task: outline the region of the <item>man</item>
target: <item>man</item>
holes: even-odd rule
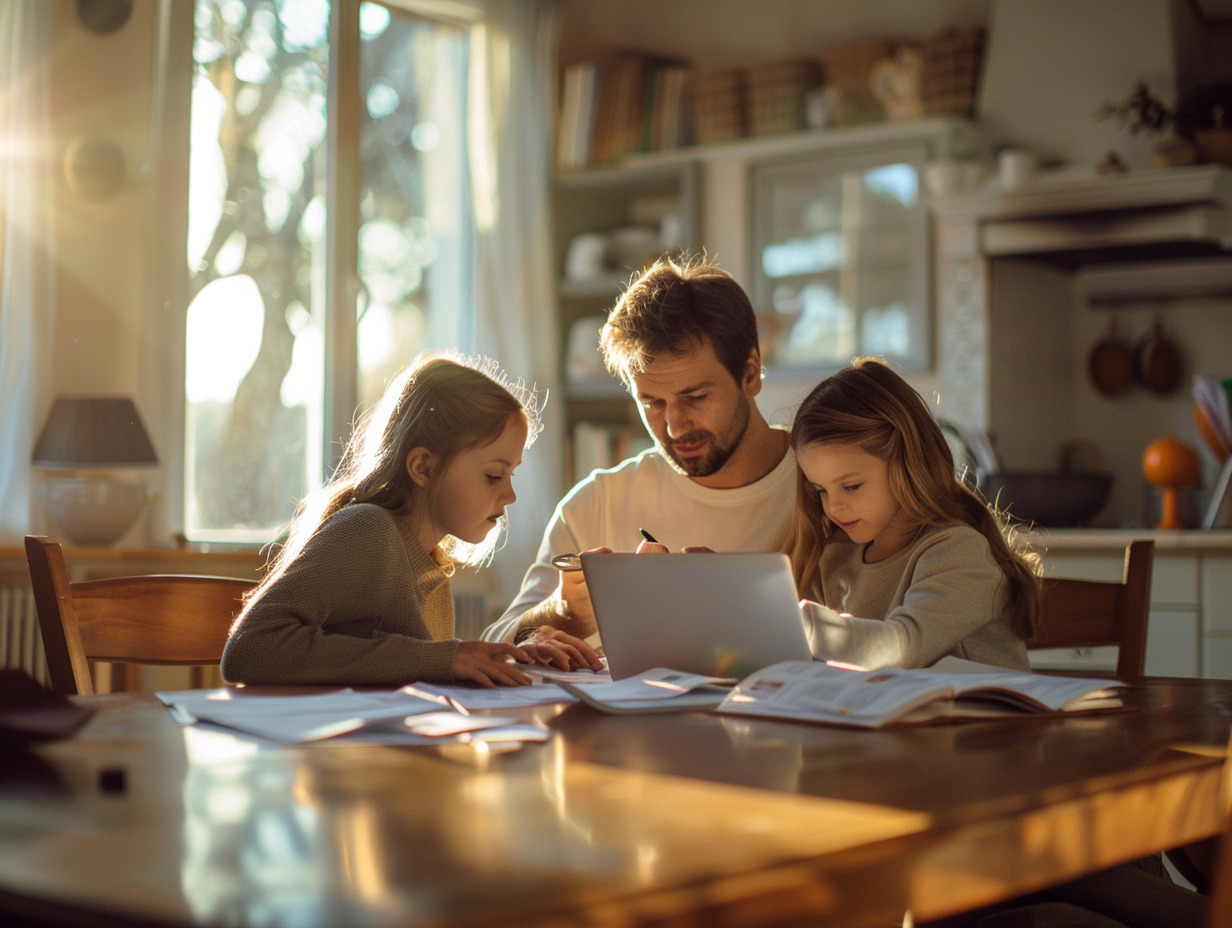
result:
[[[796,468],[787,430],[769,426],[753,401],[761,389],[762,367],[754,312],[746,294],[728,273],[711,264],[661,259],[631,284],[611,313],[599,339],[606,367],[623,381],[639,405],[642,419],[656,446],[607,470],[596,471],[574,487],[558,505],[519,594],[506,613],[483,632],[485,640],[518,642],[569,635],[585,640],[597,630],[582,572],[557,570],[549,563],[554,555],[580,551],[646,549],[639,530],[644,528],[670,550],[688,545],[720,551],[779,551],[795,504]]]

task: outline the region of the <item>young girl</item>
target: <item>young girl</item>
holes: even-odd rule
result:
[[[797,508],[787,544],[800,596],[816,601],[803,603],[813,656],[871,667],[924,667],[947,655],[1019,670],[1029,669],[1024,641],[1036,625],[1039,600],[1038,557],[1012,547],[1005,526],[995,511],[957,479],[950,447],[920,395],[883,363],[866,357],[819,383],[801,403],[790,434],[799,469]]]
[[[598,666],[594,652],[567,636],[521,645],[456,640],[450,579],[456,560],[478,564],[490,552],[515,496],[510,479],[539,428],[535,398],[497,373],[493,365],[452,356],[423,355],[398,376],[351,440],[333,480],[298,508],[286,543],[232,627],[220,668],[229,682],[252,684],[402,685],[412,681],[473,681],[486,686],[530,683],[508,659]]]

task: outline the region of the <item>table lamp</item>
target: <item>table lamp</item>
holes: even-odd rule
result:
[[[82,546],[106,546],[114,543],[133,526],[148,500],[149,492],[147,481],[118,473],[124,469],[157,465],[157,457],[133,401],[127,397],[91,396],[58,396],[55,401],[33,451],[32,462],[35,467],[50,472],[40,489],[53,522],[70,543]]]

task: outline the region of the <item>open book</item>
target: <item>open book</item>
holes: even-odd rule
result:
[[[990,668],[959,661],[940,664],[937,668],[920,670],[889,668],[867,671],[832,666],[822,662],[785,661],[767,667],[742,680],[716,709],[722,713],[753,715],[869,728],[949,719],[998,717],[1029,714],[1084,712],[1119,708],[1122,703],[1115,689],[1123,684],[1108,680],[1044,675]],[[946,672],[947,666],[958,672]]]

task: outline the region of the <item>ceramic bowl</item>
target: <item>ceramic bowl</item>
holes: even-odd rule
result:
[[[988,500],[994,502],[999,510],[1007,510],[1012,520],[1044,527],[1072,527],[1086,525],[1096,516],[1106,503],[1110,494],[1113,478],[1109,474],[1026,471],[1010,471],[987,475],[980,481],[980,490]]]

